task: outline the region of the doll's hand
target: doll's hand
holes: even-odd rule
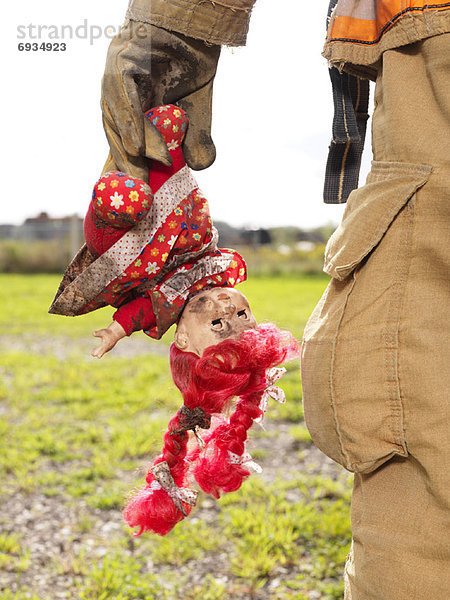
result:
[[[100,346],[92,351],[91,354],[94,357],[101,358],[104,354],[112,349],[121,338],[126,337],[126,333],[123,327],[117,322],[113,321],[107,328],[95,331],[93,332],[93,336],[101,338],[102,342]]]
[[[183,144],[185,159],[190,167],[197,170],[207,168],[215,160],[215,148],[211,138],[211,100],[213,83],[221,46],[207,44],[203,41],[157,27],[147,22],[138,22],[129,18],[125,23],[120,32],[112,41],[108,51],[104,76],[102,82],[102,95],[101,104],[104,126],[110,147],[110,155],[103,171],[120,170],[148,182],[148,157],[170,166],[171,158],[165,142],[150,120],[144,117],[144,112],[158,105],[176,103],[187,112],[190,123]],[[139,21],[151,20],[151,15],[139,15]]]

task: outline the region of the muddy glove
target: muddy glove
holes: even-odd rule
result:
[[[144,115],[145,111],[157,105],[175,103],[188,113],[189,124],[183,145],[184,155],[189,166],[196,170],[204,169],[215,161],[215,149],[211,136],[211,111],[213,82],[220,53],[220,47],[148,24],[127,20],[119,33],[112,41],[108,52],[103,80],[101,105],[105,130],[110,147],[110,153],[104,171],[118,169],[148,182],[148,157],[169,165],[172,161],[166,145],[158,131]]]

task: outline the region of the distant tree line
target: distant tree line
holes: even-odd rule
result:
[[[283,274],[289,272],[320,272],[324,245],[334,229],[332,225],[310,230],[303,230],[294,226],[266,228],[235,227],[225,222],[216,221],[215,226],[219,233],[220,246],[241,249],[248,262],[252,264],[254,273],[266,274]],[[53,218],[43,211],[35,217],[27,218],[22,225],[0,224],[0,272],[19,272],[32,273],[36,272],[61,273],[84,242],[83,219],[75,215],[59,218]]]

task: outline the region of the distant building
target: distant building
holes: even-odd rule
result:
[[[272,243],[272,238],[269,230],[260,228],[258,229],[246,229],[241,232],[242,237],[246,244],[254,246],[258,246]]]
[[[82,233],[83,229],[83,220],[76,215],[59,218],[52,218],[45,212],[41,212],[38,216],[26,219],[22,226],[19,227],[18,234],[19,239],[45,240],[58,239],[63,239],[71,234],[75,230]]]
[[[8,224],[1,224],[0,227],[0,239],[11,239],[15,237],[15,233],[17,228],[17,226]]]
[[[322,244],[326,243],[327,239],[317,230],[313,231],[307,231],[299,230],[295,237],[296,247],[299,249],[308,250],[308,244],[310,245],[310,249],[314,248],[318,244]],[[304,244],[304,247],[302,248],[301,244]]]
[[[295,249],[300,251],[307,252],[311,252],[316,247],[316,243],[312,241],[302,240],[295,243]]]
[[[218,231],[219,235],[219,246],[221,247],[232,248],[247,245],[258,246],[264,244],[268,244],[272,242],[270,231],[266,229],[247,229],[234,227],[225,222],[217,221],[214,224]]]
[[[35,217],[27,218],[22,225],[0,225],[0,238],[5,239],[32,240],[43,240],[64,239],[71,236],[83,239],[83,219],[75,215],[59,218],[52,218],[46,212],[42,212]]]
[[[236,246],[242,245],[243,242],[240,233],[241,231],[225,222],[217,221],[213,223],[218,232],[219,236],[219,247],[232,248]]]

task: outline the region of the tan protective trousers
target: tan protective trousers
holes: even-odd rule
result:
[[[352,548],[345,569],[345,600],[448,600],[450,596],[450,450],[449,437],[450,359],[450,34],[444,34],[385,53],[376,86],[373,122],[373,167],[365,186],[351,193],[342,222],[328,244],[324,268],[333,278],[305,328],[302,362],[305,415],[313,440],[325,453],[355,473],[352,506]]]

